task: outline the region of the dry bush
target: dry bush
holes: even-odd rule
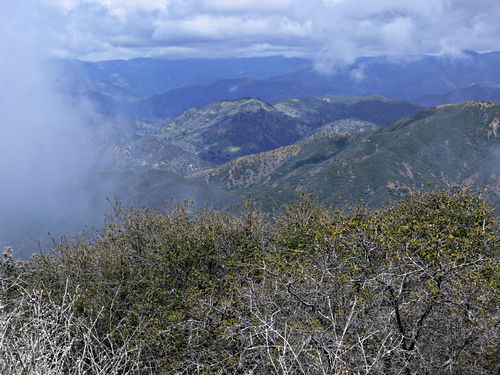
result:
[[[123,337],[120,345],[116,345],[117,339],[113,336],[120,331],[119,325],[104,334],[97,329],[98,316],[93,320],[86,319],[76,314],[74,310],[80,295],[71,292],[66,288],[60,298],[54,298],[45,290],[28,290],[19,276],[13,278],[12,269],[10,274],[3,273],[0,295],[0,373],[7,375],[119,375],[143,374],[147,372],[140,360],[141,354],[140,349],[134,346],[131,340],[133,335],[127,338]],[[8,268],[11,261],[4,255],[3,262],[3,269]]]

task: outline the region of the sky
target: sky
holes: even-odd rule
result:
[[[19,32],[30,32],[43,35],[52,55],[96,61],[123,58],[158,56],[170,58],[199,57],[232,57],[276,55],[305,57],[314,59],[319,67],[350,63],[360,56],[387,55],[398,58],[428,54],[460,56],[464,50],[486,51],[500,50],[500,1],[495,0],[188,0],[15,0]]]

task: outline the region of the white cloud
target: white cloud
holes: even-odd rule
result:
[[[55,0],[58,2],[67,10],[71,10],[83,4],[94,4],[105,7],[107,9],[113,14],[125,12],[127,13],[139,10],[143,10],[150,11],[158,9],[166,9],[170,0]]]
[[[414,39],[417,38],[418,32],[412,18],[408,17],[399,17],[383,25],[380,30],[383,43],[392,51],[396,53],[410,53],[415,52],[412,47],[416,44]]]
[[[55,50],[83,58],[106,58],[165,54],[177,57],[183,50],[203,56],[233,56],[236,50],[242,54],[267,54],[278,51],[283,54],[315,57],[318,66],[325,70],[350,63],[359,56],[385,54],[396,57],[405,55],[440,54],[460,55],[463,50],[500,50],[500,2],[496,0],[386,0],[382,1],[364,0],[57,0],[62,16],[53,23],[57,32]],[[55,0],[32,0],[52,4]]]
[[[246,12],[265,11],[286,11],[296,0],[203,0],[205,7],[216,10],[221,11],[242,11]]]
[[[200,15],[193,18],[187,19],[163,22],[158,24],[153,33],[153,39],[157,41],[170,42],[183,41],[187,43],[218,40],[223,41],[256,39],[258,41],[268,39],[300,37],[306,35],[309,31],[311,25],[298,23],[287,18],[268,18]]]
[[[87,112],[69,105],[66,97],[61,95],[54,87],[56,76],[47,62],[47,47],[56,42],[57,38],[51,34],[52,30],[59,32],[58,13],[48,6],[34,7],[32,0],[17,0],[13,2],[0,3],[0,84],[4,89],[0,94],[0,110],[2,117],[0,124],[0,173],[2,180],[0,187],[0,240],[11,239],[12,233],[3,224],[20,224],[23,229],[38,226],[46,232],[55,229],[45,226],[49,221],[64,223],[67,218],[80,215],[90,207],[89,198],[82,188],[83,177],[91,167],[95,155],[83,119]],[[39,235],[31,232],[25,236]]]

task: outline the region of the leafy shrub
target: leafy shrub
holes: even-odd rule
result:
[[[27,294],[37,291],[40,301],[55,306],[66,306],[64,316],[91,323],[97,340],[108,352],[114,348],[135,348],[135,363],[158,374],[487,374],[498,372],[498,325],[499,241],[497,224],[488,205],[478,196],[466,190],[415,193],[409,198],[379,210],[357,207],[348,212],[329,210],[315,205],[308,195],[271,217],[249,205],[237,215],[201,210],[193,213],[188,204],[180,204],[164,212],[117,208],[116,213],[94,239],[62,240],[52,252],[18,265],[5,263],[3,275],[6,284],[13,285],[13,275],[19,275]],[[6,299],[16,300],[15,294],[4,294]],[[81,341],[85,334],[77,330],[75,334]]]

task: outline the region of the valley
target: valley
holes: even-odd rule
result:
[[[487,0],[372,1],[368,0],[20,0],[0,2],[0,351],[0,375],[500,375],[500,78],[500,1]]]
[[[51,215],[50,221],[41,214],[40,219],[4,224],[3,243],[20,243],[14,239],[22,237],[25,249],[33,249],[35,242],[25,239],[45,237],[43,227],[55,237],[67,233],[89,232],[102,221],[103,212],[112,212],[113,202],[140,207],[163,208],[168,202],[188,200],[215,208],[239,207],[246,198],[254,200],[270,211],[296,198],[300,192],[315,192],[320,203],[328,206],[345,207],[362,201],[371,206],[380,206],[427,186],[438,187],[471,184],[478,188],[488,187],[493,204],[498,202],[498,126],[494,125],[499,116],[498,105],[482,103],[497,101],[497,89],[486,86],[495,81],[497,72],[493,67],[500,54],[475,54],[451,67],[445,62],[428,57],[417,63],[398,64],[382,59],[362,59],[350,69],[362,66],[378,80],[358,82],[347,79],[345,70],[325,76],[310,70],[310,61],[302,59],[262,58],[230,61],[235,67],[224,73],[221,69],[228,61],[166,61],[151,59],[89,63],[62,61],[57,63],[62,72],[57,86],[75,108],[85,105],[86,127],[92,147],[92,162],[81,182],[81,197],[73,215]],[[413,79],[416,85],[413,96],[389,90],[386,73],[392,70],[394,79]],[[427,87],[427,81],[420,78],[425,70],[446,74],[452,87]],[[469,87],[459,88],[465,82],[458,73],[473,64],[479,67],[481,79]],[[190,75],[188,70],[201,65],[208,66],[205,78]],[[393,98],[382,96],[384,92],[393,94]]]
[[[327,206],[344,207],[361,202],[377,207],[429,186],[440,187],[470,184],[477,188],[487,188],[492,204],[499,202],[499,149],[498,124],[500,109],[494,102],[498,98],[497,89],[478,84],[446,93],[444,88],[413,100],[393,99],[358,88],[339,90],[340,76],[304,81],[300,72],[277,79],[276,71],[307,66],[305,60],[250,60],[239,62],[247,67],[240,74],[261,72],[254,78],[234,78],[217,81],[217,69],[208,80],[196,80],[197,85],[189,86],[194,78],[188,75],[173,85],[188,85],[137,99],[137,97],[166,86],[154,86],[155,81],[147,81],[140,69],[150,65],[168,69],[160,60],[105,63],[96,71],[92,64],[85,64],[87,78],[69,79],[64,90],[72,86],[70,97],[74,107],[87,102],[88,126],[94,150],[92,172],[83,178],[81,185],[84,205],[73,210],[76,214],[51,217],[4,224],[3,243],[15,243],[25,249],[32,249],[35,242],[26,241],[26,237],[41,238],[45,227],[56,237],[65,233],[83,233],[102,222],[103,212],[112,212],[113,200],[127,206],[158,208],[175,201],[193,200],[199,208],[205,205],[220,209],[240,206],[244,199],[253,199],[269,211],[297,198],[299,192],[314,192],[319,202]],[[116,75],[126,75],[131,81],[117,91]],[[473,55],[477,61],[497,59],[497,54]],[[391,65],[377,60],[367,65],[377,69]],[[444,67],[428,58],[426,63],[438,70]],[[134,91],[138,81],[144,82],[143,91]],[[73,66],[66,73],[71,76],[79,71]],[[415,67],[410,63],[397,68],[403,70]],[[419,82],[422,93],[427,83]],[[336,88],[328,87],[334,78]],[[495,79],[492,70],[487,77]],[[23,246],[15,238],[23,238]],[[359,95],[355,92],[365,92],[369,95]]]

